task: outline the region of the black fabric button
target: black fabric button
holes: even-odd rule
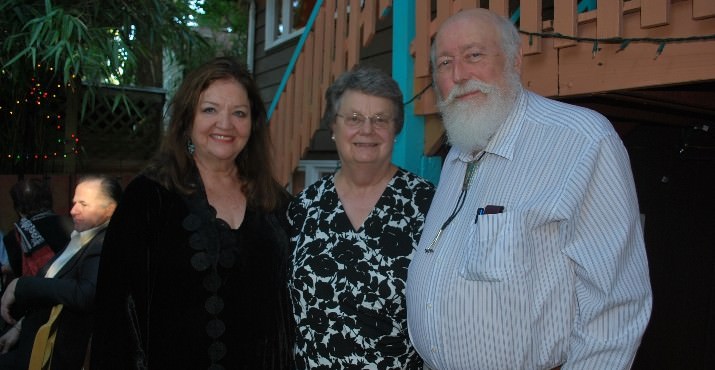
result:
[[[207,243],[205,239],[201,237],[201,235],[197,233],[195,233],[190,236],[189,240],[189,244],[192,249],[197,250],[205,250],[207,246]]]
[[[207,312],[213,315],[219,314],[223,309],[224,307],[224,301],[219,297],[215,295],[208,298],[205,303],[205,307]]]
[[[210,320],[206,326],[206,331],[209,337],[216,339],[217,338],[221,336],[225,331],[225,325],[222,320],[216,319],[212,319],[214,320]]]
[[[201,226],[202,222],[201,223],[201,218],[197,215],[193,214],[189,214],[183,221],[182,224],[183,228],[188,231],[193,232],[198,230]]]
[[[227,351],[226,347],[224,343],[219,341],[216,341],[209,346],[208,351],[209,357],[213,362],[218,361],[222,359],[226,355]]]
[[[198,252],[193,255],[191,259],[191,263],[192,267],[198,271],[204,271],[210,267],[210,261],[206,252]]]

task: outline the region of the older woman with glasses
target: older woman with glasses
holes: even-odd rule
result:
[[[289,280],[297,329],[296,362],[299,369],[315,368],[336,369],[358,368],[381,369],[421,369],[422,362],[408,339],[405,302],[405,284],[408,266],[421,234],[425,217],[434,193],[433,185],[390,162],[394,143],[403,126],[404,111],[400,89],[390,76],[378,69],[359,66],[338,77],[326,93],[326,107],[322,122],[331,129],[341,163],[341,169],[306,188],[289,205],[288,214],[294,251],[292,257],[294,266]]]

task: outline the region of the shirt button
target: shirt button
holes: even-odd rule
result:
[[[432,304],[431,303],[427,303],[426,306],[429,310],[430,309],[432,308]]]
[[[438,352],[437,351],[437,348],[434,346],[431,347],[431,352],[434,353]]]

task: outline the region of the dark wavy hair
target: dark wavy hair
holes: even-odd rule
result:
[[[14,184],[10,190],[10,195],[12,199],[14,209],[19,214],[26,217],[30,217],[45,211],[52,210],[53,204],[53,196],[49,185],[47,181],[37,178],[31,178],[29,179],[23,179]]]
[[[159,152],[144,171],[145,175],[156,180],[168,189],[187,195],[197,191],[196,176],[198,172],[194,161],[187,149],[200,96],[215,80],[235,80],[245,88],[250,102],[251,118],[251,133],[246,145],[235,160],[239,175],[244,184],[242,189],[250,206],[255,209],[270,211],[281,205],[285,198],[285,192],[275,180],[273,176],[269,133],[265,108],[257,86],[250,73],[241,62],[231,57],[218,57],[207,62],[189,73],[183,80],[169,106],[169,129],[164,138]]]

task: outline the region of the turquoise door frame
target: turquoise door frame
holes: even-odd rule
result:
[[[442,162],[440,157],[429,157],[424,155],[425,129],[424,117],[415,115],[411,102],[405,109],[405,119],[402,131],[398,137],[394,147],[392,159],[395,164],[419,175],[436,185],[438,183],[441,170]],[[393,30],[392,47],[392,74],[403,92],[405,101],[409,101],[414,91],[414,63],[409,48],[410,42],[415,38],[415,1],[394,1],[392,7]]]

